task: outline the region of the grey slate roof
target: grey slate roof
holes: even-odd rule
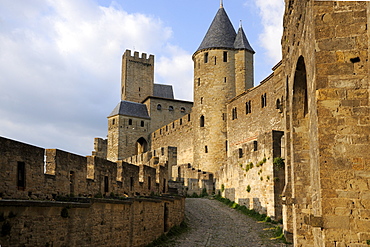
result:
[[[154,84],[153,96],[158,97],[172,99],[174,99],[174,97],[172,85]]]
[[[234,28],[224,8],[221,7],[218,11],[215,17],[202,42],[197,51],[204,49],[211,48],[234,48],[234,44],[236,33]]]
[[[114,109],[108,117],[111,117],[117,115],[121,115],[134,117],[150,119],[146,105],[144,104],[134,102],[126,101],[121,101]]]
[[[251,51],[252,53],[256,53],[255,52],[252,47],[251,47],[249,43],[242,27],[240,27],[237,34],[234,44],[234,48],[237,49],[245,49]]]
[[[242,28],[239,29],[238,36],[224,8],[221,6],[216,15],[201,44],[197,50],[198,51],[205,49],[212,48],[222,48],[241,49],[245,49],[250,51],[254,53],[254,51],[250,45]]]

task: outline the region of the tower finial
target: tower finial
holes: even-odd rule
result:
[[[240,20],[240,26],[238,27],[242,28],[242,20]]]
[[[223,8],[223,0],[220,0],[220,8]]]

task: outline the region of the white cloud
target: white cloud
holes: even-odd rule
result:
[[[139,14],[130,14],[116,6],[102,7],[89,0],[65,0],[61,1],[45,0],[26,1],[16,0],[0,0],[0,75],[0,135],[49,148],[59,148],[86,155],[92,151],[94,136],[106,136],[106,117],[119,101],[121,64],[121,56],[126,48],[154,54],[166,46],[172,34],[171,29],[163,24],[160,19]],[[179,48],[171,48],[168,52],[168,58],[161,56],[158,68],[167,61],[174,65],[174,69],[180,69],[181,77],[186,77],[188,72],[183,68],[182,59],[187,56]],[[177,77],[163,69],[158,71],[158,75]]]
[[[160,83],[169,84],[176,88],[175,98],[178,99],[188,100],[192,100],[193,96],[193,88],[191,83],[193,76],[193,70],[192,55],[188,53],[182,49],[175,46],[169,45],[166,49],[167,53],[166,56],[161,56],[158,60],[156,64],[156,69],[158,78],[160,79]]]
[[[262,24],[264,28],[262,33],[260,34],[259,39],[263,47],[267,50],[267,54],[273,64],[277,62],[281,59],[281,38],[283,30],[283,22],[284,4],[284,0],[256,0],[256,4],[260,11],[260,15],[262,19]]]

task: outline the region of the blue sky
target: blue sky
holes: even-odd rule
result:
[[[105,137],[107,133],[107,117],[120,99],[121,57],[126,48],[155,55],[155,83],[173,84],[175,91],[175,97],[179,99],[192,100],[192,65],[191,56],[198,47],[202,40],[219,7],[220,0],[159,0],[155,1],[151,0],[65,0],[61,1],[43,0],[26,1],[22,0],[0,0],[0,136],[6,137],[46,148],[56,148],[84,155],[91,154],[94,137]],[[255,86],[271,73],[271,68],[281,59],[280,43],[282,28],[283,0],[224,0],[224,6],[236,30],[241,20],[250,43],[255,51]]]

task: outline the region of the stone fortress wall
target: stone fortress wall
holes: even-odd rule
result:
[[[94,246],[103,245],[142,246],[149,243],[174,226],[180,224],[184,217],[184,198],[172,197],[145,197],[151,195],[159,195],[167,192],[168,178],[168,173],[165,167],[157,163],[151,167],[144,165],[137,166],[123,161],[113,162],[93,156],[85,157],[54,149],[45,149],[0,137],[0,181],[0,223],[1,227],[0,242],[1,246],[12,246],[24,244],[34,246],[46,245],[51,246]],[[117,200],[103,199],[106,197],[111,197]]]

